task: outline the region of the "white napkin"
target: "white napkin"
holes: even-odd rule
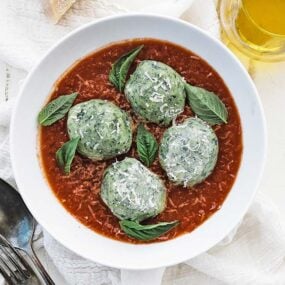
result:
[[[103,285],[138,285],[142,284],[155,285],[160,284],[163,275],[162,285],[210,284],[284,284],[285,276],[285,235],[281,225],[278,213],[274,206],[268,202],[268,198],[257,197],[239,228],[222,242],[208,252],[179,265],[167,269],[163,277],[164,269],[145,272],[123,271],[102,266],[83,259],[66,249],[45,232],[44,247],[56,266],[65,278],[68,284],[85,285],[94,284]],[[158,12],[178,17],[184,12],[182,18],[203,28],[216,37],[219,37],[219,25],[213,0],[196,0],[191,9],[187,10],[192,0],[138,0],[134,1],[128,0],[86,0],[79,1],[60,23],[58,26],[53,26],[45,16],[40,1],[36,0],[19,0],[15,1],[7,0],[0,0],[0,58],[15,67],[19,67],[27,71],[32,67],[43,53],[58,39],[79,25],[104,16],[131,11],[139,11]],[[9,119],[13,103],[13,99],[0,104],[0,176],[13,184],[14,182],[10,164],[8,142]],[[10,97],[14,95],[15,88],[8,89],[6,96]],[[19,78],[24,77],[25,73],[21,72]],[[11,69],[11,72],[20,73]]]
[[[31,0],[27,1],[23,0],[12,1],[6,0],[0,0],[0,7],[0,42],[0,58],[11,65],[28,71],[36,63],[46,50],[60,38],[67,34],[67,33],[83,24],[102,17],[134,11],[139,12],[155,12],[171,16],[179,17],[191,4],[194,0],[154,0],[150,1],[144,0],[85,0],[78,1],[61,21],[57,25],[53,25],[48,17],[46,17],[42,2],[48,1],[46,0]]]

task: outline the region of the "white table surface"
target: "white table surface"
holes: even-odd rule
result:
[[[285,71],[285,62],[276,64],[258,63],[251,65],[250,72],[253,76],[261,98],[264,108],[268,126],[268,156],[265,170],[259,191],[267,194],[275,203],[279,209],[282,216],[285,220],[285,132],[285,79],[284,75]],[[18,90],[21,83],[26,74],[25,72],[14,69],[3,62],[0,62],[0,104],[17,95]],[[64,281],[50,260],[42,250],[40,253],[48,270],[55,280],[57,284],[65,285]]]

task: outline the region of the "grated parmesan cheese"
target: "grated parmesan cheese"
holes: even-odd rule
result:
[[[210,175],[216,164],[218,152],[218,140],[213,130],[203,121],[197,118],[190,118],[180,125],[174,125],[165,132],[162,139],[159,153],[159,157],[161,165],[166,172],[170,180],[182,185],[185,187],[194,185],[203,181],[206,177]]]
[[[126,158],[122,161],[113,163],[105,172],[101,188],[101,198],[110,209],[117,218],[140,221],[155,216],[165,209],[166,203],[166,189],[164,185],[157,175],[153,173],[135,159],[131,158]]]
[[[174,117],[181,113],[184,109],[185,101],[185,96],[184,83],[179,74],[169,66],[163,63],[151,60],[143,60],[137,67],[135,71],[127,82],[125,88],[125,94],[133,109],[137,115],[151,122],[163,125],[169,125]]]
[[[68,115],[67,125],[70,138],[74,138],[80,136],[80,140],[78,146],[79,153],[93,160],[100,160],[114,157],[120,154],[125,153],[130,149],[132,141],[131,120],[127,114],[111,102],[104,100],[95,99],[88,101],[76,105],[71,108]]]

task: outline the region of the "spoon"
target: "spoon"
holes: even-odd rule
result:
[[[0,193],[1,197],[0,202],[0,232],[6,239],[10,241],[13,246],[20,249],[25,251],[32,261],[37,269],[44,280],[48,285],[55,285],[54,281],[51,278],[45,269],[36,255],[32,243],[34,235],[36,224],[35,220],[27,208],[23,200],[18,192],[11,186],[1,179],[0,180]]]

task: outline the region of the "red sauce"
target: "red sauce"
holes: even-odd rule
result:
[[[124,95],[116,91],[109,81],[108,76],[112,64],[119,56],[140,44],[145,45],[135,62],[133,69],[140,60],[151,59],[161,61],[171,66],[191,84],[205,88],[218,94],[227,107],[229,114],[228,124],[214,127],[219,140],[220,151],[217,164],[213,173],[202,183],[190,189],[175,185],[168,180],[166,174],[160,166],[158,158],[150,168],[163,179],[167,188],[168,194],[167,206],[164,212],[147,222],[151,222],[180,220],[179,226],[154,241],[164,241],[192,231],[201,224],[220,208],[232,187],[238,172],[242,154],[242,133],[240,120],[237,108],[231,95],[223,80],[209,64],[192,52],[174,44],[152,39],[137,39],[113,44],[95,52],[80,61],[73,67],[58,81],[52,94],[50,100],[54,99],[59,96],[77,91],[79,95],[74,104],[96,98],[111,100],[130,114],[136,126],[138,121]],[[82,223],[96,232],[114,239],[134,243],[141,243],[128,237],[120,230],[118,220],[110,211],[100,198],[100,186],[104,170],[115,160],[99,162],[94,162],[77,154],[73,162],[70,175],[64,175],[56,164],[55,153],[68,138],[65,118],[50,126],[40,128],[40,154],[44,172],[52,190],[58,199],[67,210]],[[159,141],[166,128],[149,123],[146,126],[155,136]],[[193,115],[187,105],[184,112],[176,121],[181,122],[187,117]],[[135,143],[127,155],[128,156],[137,157]],[[123,159],[126,155],[122,155],[118,159]]]

